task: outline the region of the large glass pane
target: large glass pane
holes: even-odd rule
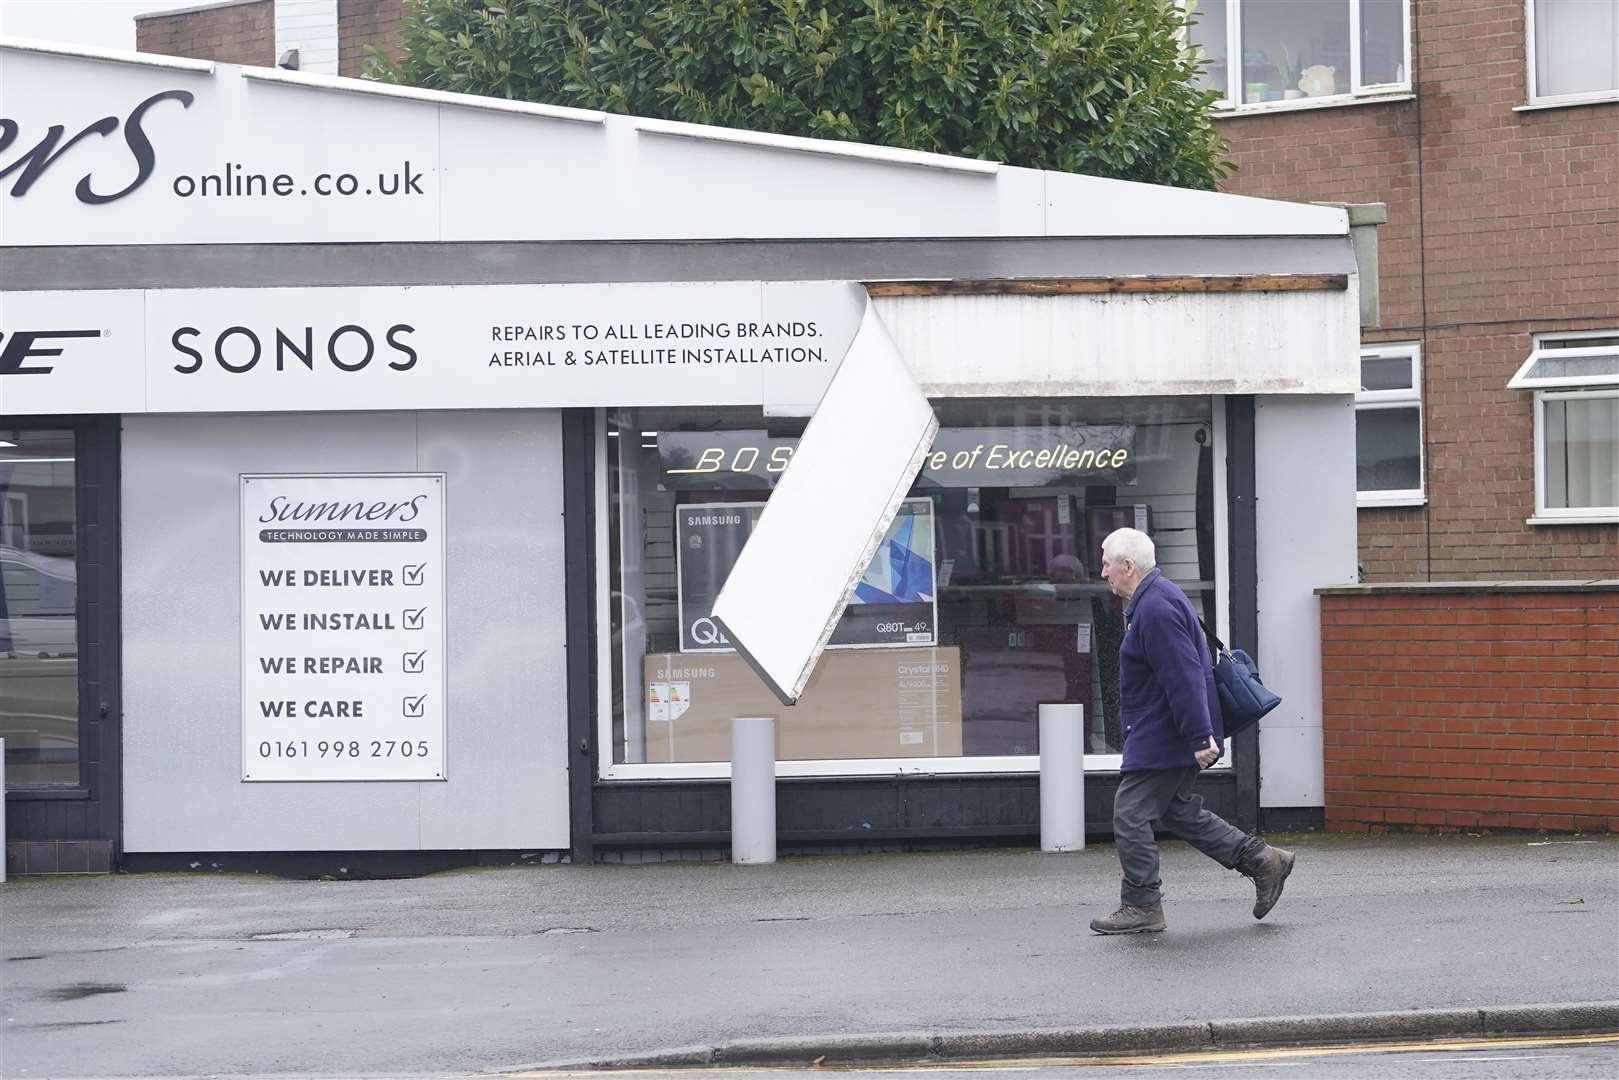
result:
[[[1315,0],[1306,4],[1293,0],[1247,0],[1241,5],[1243,54],[1243,101],[1249,103],[1346,94],[1350,92],[1350,0]]]
[[[1404,23],[1404,0],[1361,0],[1361,44],[1362,86],[1370,86],[1405,82]]]
[[[1413,491],[1421,488],[1420,453],[1420,410],[1414,405],[1409,407],[1387,408],[1361,408],[1356,414],[1357,488],[1361,493],[1386,491]]]
[[[802,421],[767,420],[758,409],[639,409],[610,413],[607,441],[615,763],[727,761],[729,719],[740,714],[778,718],[778,755],[784,760],[974,757],[1038,754],[1037,707],[1042,700],[1086,703],[1090,753],[1119,752],[1117,650],[1123,633],[1122,606],[1099,576],[1101,540],[1123,524],[1145,527],[1159,544],[1159,563],[1203,611],[1212,611],[1214,569],[1212,408],[1209,398],[936,402],[942,432],[799,704],[783,710],[707,618],[714,597],[803,430]]]
[[[1194,0],[1187,5],[1190,20],[1189,37],[1192,44],[1199,48],[1205,61],[1201,82],[1204,87],[1217,91],[1224,99],[1228,94],[1228,0]]]
[[[1364,357],[1361,363],[1361,391],[1409,390],[1413,388],[1412,364],[1410,356]]]
[[[1593,395],[1580,397],[1547,399],[1544,403],[1545,447],[1547,488],[1544,499],[1547,509],[1605,509],[1619,507],[1619,396]]]
[[[71,431],[0,431],[0,737],[4,737],[6,786],[74,785],[79,782],[78,658],[74,436]]]
[[[1536,0],[1534,6],[1536,95],[1545,97],[1619,90],[1619,5],[1613,0]]]

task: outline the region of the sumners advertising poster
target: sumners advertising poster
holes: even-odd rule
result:
[[[924,498],[904,500],[828,643],[830,648],[931,646],[937,643],[936,568],[932,501]],[[730,652],[733,648],[710,617],[712,605],[765,506],[762,502],[684,504],[676,508],[681,652]],[[782,568],[782,588],[791,588],[792,567]]]
[[[242,477],[243,780],[250,781],[442,780],[446,778],[444,497],[442,473],[378,475],[250,475]]]

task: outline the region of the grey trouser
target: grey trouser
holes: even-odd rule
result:
[[[1161,902],[1159,852],[1153,830],[1153,822],[1160,822],[1168,830],[1229,869],[1235,867],[1249,836],[1204,808],[1202,797],[1191,793],[1201,770],[1195,766],[1177,769],[1124,772],[1115,798],[1114,827],[1117,854],[1123,871],[1122,903],[1147,909]]]

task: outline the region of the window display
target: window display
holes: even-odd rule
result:
[[[1212,401],[1207,398],[935,401],[940,433],[797,706],[781,707],[708,617],[714,600],[795,447],[805,421],[765,417],[760,409],[635,409],[607,413],[605,456],[613,765],[728,761],[729,720],[738,715],[774,715],[781,761],[909,760],[919,758],[1004,759],[1038,755],[1038,705],[1059,700],[1085,704],[1087,754],[1118,754],[1117,659],[1124,609],[1099,576],[1099,548],[1106,534],[1124,525],[1148,529],[1158,544],[1160,564],[1205,613],[1214,607],[1214,562]],[[782,568],[781,588],[792,589],[792,567]]]

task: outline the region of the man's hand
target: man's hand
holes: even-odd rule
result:
[[[1207,768],[1214,764],[1221,757],[1221,752],[1212,734],[1209,739],[1208,746],[1195,752],[1194,756],[1200,768]]]

